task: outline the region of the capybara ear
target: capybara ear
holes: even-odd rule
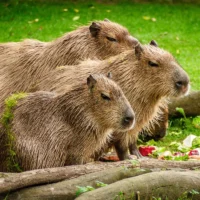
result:
[[[104,21],[107,22],[111,22],[109,19],[105,18]]]
[[[108,78],[112,79],[112,73],[110,71],[107,75]]]
[[[151,40],[150,45],[157,47],[158,47],[158,45],[156,41],[155,40]]]
[[[92,75],[90,75],[87,79],[87,83],[88,87],[90,90],[93,89],[97,81],[96,81]]]
[[[138,59],[140,59],[141,53],[142,55],[143,50],[142,46],[138,43],[139,44],[135,46],[135,54]]]
[[[93,37],[96,37],[98,34],[101,28],[100,25],[95,22],[92,22],[92,23],[89,28],[90,32]]]

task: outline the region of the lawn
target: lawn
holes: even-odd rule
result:
[[[106,18],[119,23],[127,27],[131,34],[137,38],[143,43],[148,43],[150,40],[155,39],[161,47],[170,51],[174,55],[185,70],[190,74],[192,89],[200,89],[200,77],[199,79],[200,70],[200,5],[183,4],[148,4],[150,3],[137,4],[126,1],[111,4],[95,3],[91,1],[60,2],[58,1],[53,3],[33,1],[22,1],[12,0],[11,3],[0,3],[0,42],[19,41],[25,38],[32,38],[45,41],[49,41],[64,34],[66,32],[73,30],[78,26],[86,24],[91,21],[96,20],[101,20]]]
[[[129,1],[123,1],[115,3],[100,3],[89,1],[73,1],[69,2],[55,1],[48,3],[48,1],[22,1],[12,0],[11,3],[4,2],[0,4],[0,42],[17,41],[27,38],[32,38],[44,41],[50,41],[68,32],[73,30],[80,25],[84,25],[94,20],[101,20],[106,18],[119,23],[127,27],[131,34],[140,40],[144,44],[154,39],[158,42],[159,46],[171,52],[182,66],[188,73],[191,79],[192,90],[200,90],[200,5],[190,4],[177,4],[133,3]],[[182,141],[188,134],[193,133],[200,135],[200,131],[192,126],[186,127],[178,121],[171,121],[171,123],[176,125],[170,127],[170,132],[166,138],[157,144],[160,146],[168,146],[170,142],[175,139]]]

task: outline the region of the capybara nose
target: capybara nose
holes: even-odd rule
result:
[[[184,80],[186,81],[177,81],[175,84],[177,89],[184,93],[186,93],[188,91],[189,85],[189,80]]]
[[[133,112],[131,111],[133,110],[128,110],[126,113],[126,114],[123,120],[123,125],[126,127],[133,127],[135,122],[135,116]]]
[[[177,83],[176,81],[176,85],[177,89],[181,89],[183,85],[183,81],[178,81]]]

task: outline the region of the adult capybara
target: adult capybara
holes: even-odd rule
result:
[[[42,42],[35,40],[25,40],[21,42],[1,43],[0,48],[0,111],[2,103],[11,93],[20,92],[30,92],[32,87],[36,85],[38,80],[50,71],[61,65],[75,65],[81,60],[89,58],[105,59],[118,54],[126,50],[132,49],[138,42],[137,40],[130,35],[127,29],[116,23],[106,20],[102,21],[92,22],[90,25],[81,27],[51,42]]]
[[[127,51],[106,60],[100,61],[98,60],[94,61],[88,60],[76,66],[71,66],[61,67],[57,69],[44,78],[36,87],[46,90],[54,91],[61,93],[66,89],[66,85],[72,82],[78,82],[82,79],[84,80],[86,76],[91,73],[106,73],[111,72],[115,81],[119,84],[128,99],[136,114],[136,123],[134,129],[127,134],[123,133],[119,131],[114,133],[114,135],[112,139],[119,157],[122,160],[128,158],[128,145],[133,146],[136,150],[136,141],[138,133],[142,130],[143,127],[148,126],[149,122],[154,120],[159,112],[160,107],[163,107],[164,98],[172,96],[178,96],[186,93],[189,86],[189,78],[185,71],[180,66],[172,55],[168,52],[156,46],[156,43],[152,41],[149,45],[137,45],[134,50]]]
[[[135,118],[134,113],[128,101],[119,86],[112,80],[100,74],[89,75],[86,82],[80,82],[72,85],[70,90],[57,96],[56,93],[41,91],[33,93],[19,100],[17,104],[12,110],[14,118],[8,122],[11,124],[4,124],[5,133],[12,136],[15,139],[12,141],[8,141],[8,144],[13,143],[10,147],[16,155],[14,159],[8,152],[7,160],[15,167],[16,163],[24,170],[28,170],[51,167],[59,167],[67,165],[80,164],[84,163],[97,151],[101,148],[110,137],[112,133],[117,130],[122,131],[130,130],[134,125]],[[15,169],[7,169],[7,166],[1,166],[0,171],[10,171]]]

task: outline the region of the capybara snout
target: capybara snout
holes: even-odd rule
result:
[[[126,128],[130,129],[134,127],[135,121],[135,115],[133,111],[129,106],[126,110],[124,117],[122,121],[122,125]]]
[[[175,88],[177,91],[177,95],[174,96],[178,96],[183,95],[188,93],[190,88],[190,82],[189,78],[187,74],[183,69],[179,67],[177,71],[175,73],[174,78],[175,84]]]

